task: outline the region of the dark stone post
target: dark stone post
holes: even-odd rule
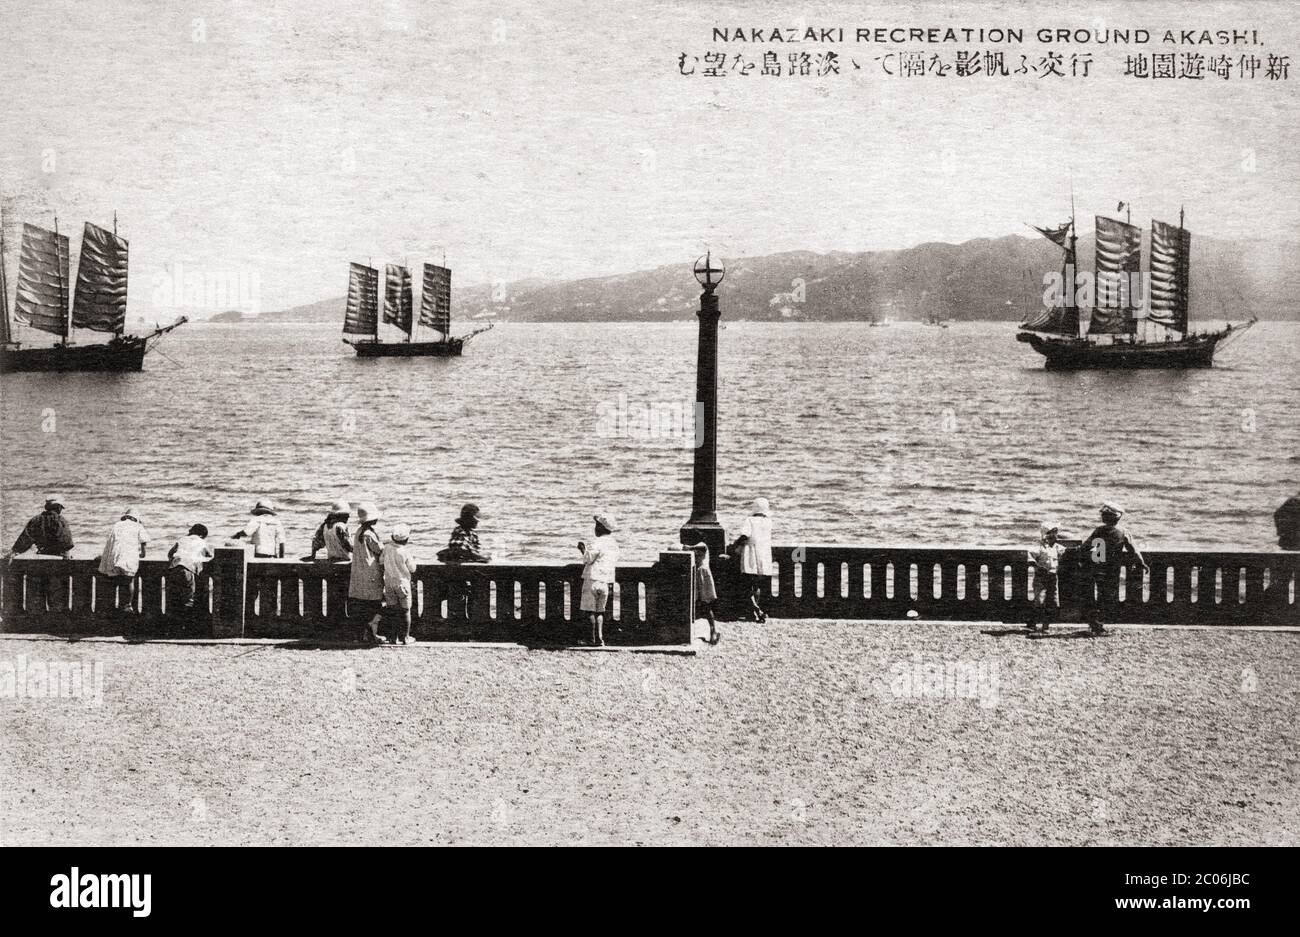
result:
[[[717,487],[716,466],[717,444],[718,361],[719,302],[715,292],[724,272],[721,267],[713,268],[709,254],[695,265],[695,276],[704,288],[700,298],[695,425],[695,437],[692,512],[689,520],[680,530],[681,542],[685,544],[705,543],[715,559],[726,549],[726,533],[717,518]]]
[[[248,553],[243,547],[219,547],[214,550],[214,558],[208,567],[213,579],[213,608],[212,628],[213,638],[244,637],[245,627]]]

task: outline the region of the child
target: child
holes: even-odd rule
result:
[[[212,559],[214,555],[206,540],[209,532],[204,524],[195,524],[190,527],[187,536],[176,542],[167,553],[170,563],[167,576],[167,609],[169,614],[174,614],[183,631],[193,619],[197,581],[205,562]]]
[[[491,563],[494,557],[491,553],[485,553],[477,530],[482,522],[489,519],[475,503],[465,503],[449,538],[448,546],[438,553],[437,557],[440,562],[452,564],[469,563]],[[448,617],[468,620],[470,616],[471,584],[468,580],[452,578],[446,580]]]
[[[128,507],[111,529],[102,552],[98,571],[102,576],[134,578],[138,572],[140,559],[144,557],[150,536],[139,520],[136,511]]]
[[[1125,529],[1117,526],[1124,510],[1113,503],[1104,503],[1100,510],[1102,524],[1093,531],[1083,543],[1084,563],[1091,573],[1087,588],[1090,632],[1096,636],[1104,633],[1103,616],[1112,620],[1118,611],[1120,571],[1127,565],[1125,558],[1128,554],[1144,572],[1149,571],[1147,563]]]
[[[618,529],[612,517],[604,513],[593,515],[595,540],[589,545],[580,540],[577,545],[584,558],[583,585],[580,610],[589,613],[592,632],[591,645],[603,647],[603,619],[619,556],[619,547],[612,535]]]
[[[355,621],[364,621],[359,637],[361,644],[378,645],[384,643],[378,632],[382,617],[382,602],[384,591],[383,567],[380,562],[383,546],[376,526],[381,516],[380,509],[372,502],[366,501],[357,505],[359,525],[353,537],[348,594],[348,617]]]
[[[767,617],[761,603],[762,598],[770,585],[772,570],[772,556],[771,549],[772,525],[768,500],[761,497],[752,502],[750,516],[746,518],[730,552],[740,556],[740,572],[748,588],[751,605],[751,616],[755,622],[765,622]]]
[[[141,559],[145,556],[146,548],[150,538],[133,508],[128,508],[111,528],[102,551],[98,570],[99,574],[107,578],[104,591],[112,598],[115,614],[124,615],[135,607],[135,585]]]
[[[283,558],[285,550],[285,535],[282,523],[276,514],[273,502],[269,499],[264,498],[258,500],[251,512],[252,517],[243,529],[234,534],[234,539],[241,539],[247,537],[254,548],[254,556],[258,558]]]
[[[394,629],[392,644],[407,645],[414,643],[411,633],[412,583],[411,578],[417,566],[409,547],[410,527],[402,522],[393,526],[390,536],[390,542],[384,545],[380,557],[384,582],[384,604],[391,610],[396,609],[401,616],[402,626]]]
[[[716,645],[720,639],[720,634],[717,629],[715,617],[717,596],[715,583],[710,567],[708,546],[703,542],[683,547],[694,552],[696,561],[695,576],[696,605],[699,613],[704,615],[710,626],[709,645]]]
[[[1028,630],[1034,632],[1036,623],[1041,623],[1043,633],[1049,629],[1052,610],[1058,605],[1057,592],[1059,564],[1066,547],[1058,543],[1059,524],[1046,521],[1040,524],[1040,540],[1037,548],[1028,552],[1029,558],[1035,565],[1033,606],[1028,623]]]
[[[340,500],[335,502],[314,535],[311,546],[311,559],[316,561],[318,552],[323,549],[326,553],[326,559],[332,562],[350,560],[351,554],[350,534],[348,527],[351,509],[348,501]]]

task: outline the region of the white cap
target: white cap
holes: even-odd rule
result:
[[[397,543],[406,543],[409,539],[411,533],[411,529],[409,525],[404,523],[398,523],[393,526],[390,534],[391,540]]]

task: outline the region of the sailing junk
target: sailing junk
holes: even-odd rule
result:
[[[145,336],[125,336],[128,271],[128,241],[89,222],[85,224],[70,314],[68,300],[70,275],[69,239],[57,231],[57,221],[53,232],[30,224],[23,224],[13,318],[34,329],[58,336],[62,341],[52,346],[23,348],[13,335],[4,268],[4,232],[0,223],[0,289],[3,325],[0,329],[0,371],[141,371],[144,357],[155,339],[188,320],[183,317],[173,324]],[[114,335],[107,343],[80,345],[71,343],[73,327]]]
[[[432,264],[424,264],[419,321],[413,319],[412,283],[409,270],[402,265],[385,265],[385,283],[382,321],[395,327],[405,334],[405,341],[383,342],[379,338],[380,318],[378,295],[378,269],[351,262],[347,302],[343,331],[345,335],[368,336],[370,340],[342,340],[354,348],[359,357],[385,357],[460,356],[464,346],[473,336],[489,329],[491,325],[460,337],[451,336],[450,269]],[[440,338],[432,341],[412,341],[412,336],[419,325],[439,333]]]
[[[1017,338],[1045,356],[1048,369],[1119,368],[1182,368],[1211,366],[1216,348],[1235,338],[1255,323],[1255,319],[1214,332],[1196,333],[1189,332],[1190,232],[1183,227],[1181,212],[1179,226],[1152,220],[1149,254],[1149,294],[1144,315],[1140,317],[1131,292],[1141,272],[1142,232],[1138,226],[1098,215],[1095,224],[1095,298],[1085,334],[1081,334],[1080,309],[1073,292],[1077,240],[1073,218],[1059,227],[1034,229],[1063,250],[1062,281],[1064,288],[1062,300],[1047,307],[1021,325]]]

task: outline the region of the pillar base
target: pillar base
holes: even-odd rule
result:
[[[703,543],[708,547],[711,558],[715,559],[724,553],[728,544],[725,529],[718,522],[698,521],[688,521],[680,530],[680,543],[688,546],[698,543]]]

